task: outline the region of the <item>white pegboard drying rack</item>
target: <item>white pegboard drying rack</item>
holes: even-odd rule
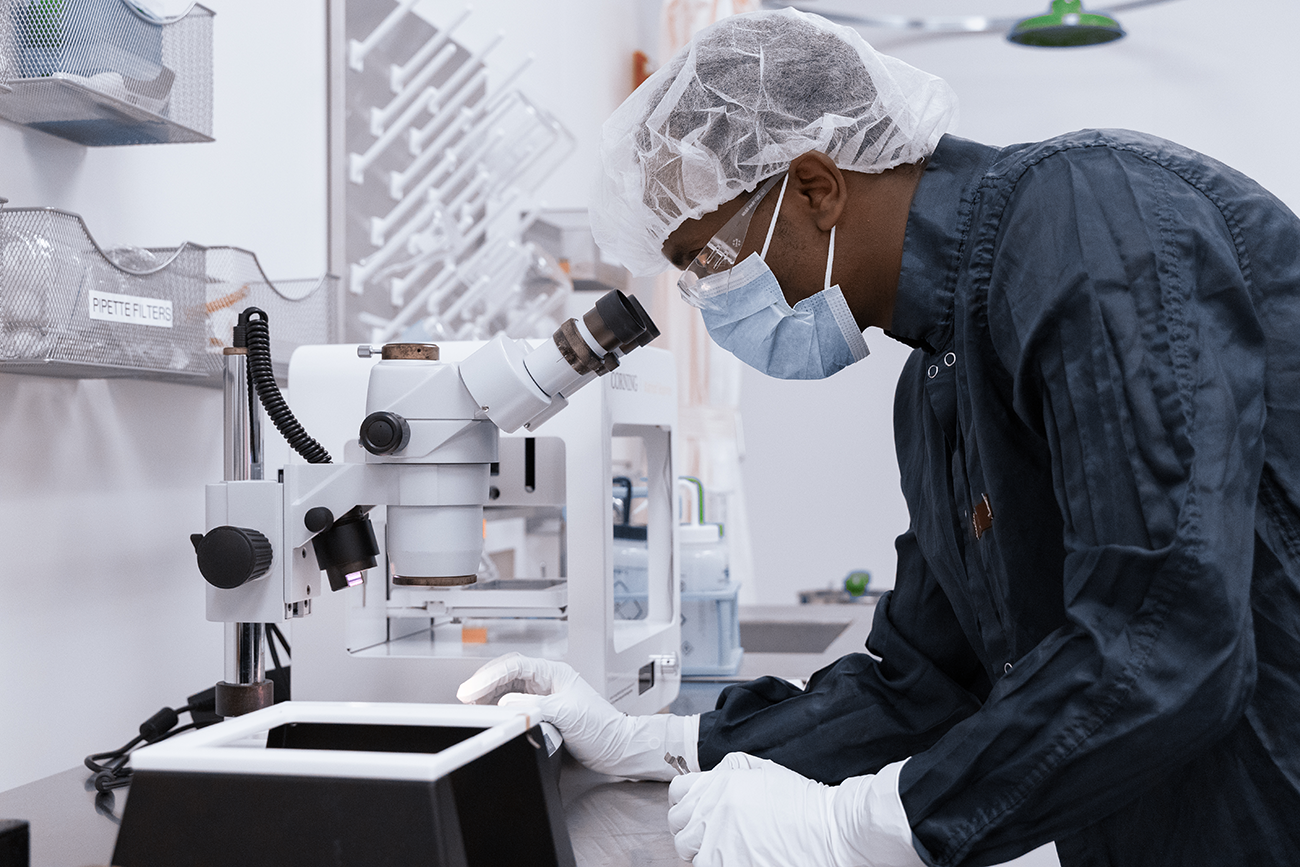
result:
[[[522,329],[534,312],[561,298],[530,279],[542,256],[521,238],[538,214],[537,188],[574,149],[573,137],[556,118],[515,88],[533,58],[523,58],[493,87],[489,87],[488,55],[503,41],[501,33],[472,50],[452,35],[469,15],[468,9],[445,27],[437,28],[416,12],[417,0],[337,2],[346,38],[335,56],[344,97],[331,113],[342,139],[333,173],[345,180],[335,215],[336,239],[331,261],[346,272],[345,326],[351,335],[379,343],[399,338],[413,327],[443,339],[486,339],[509,322]]]

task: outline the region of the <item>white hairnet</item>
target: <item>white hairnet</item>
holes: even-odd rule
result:
[[[594,236],[605,255],[640,276],[658,273],[668,265],[661,251],[666,237],[686,220],[700,217],[784,169],[796,157],[811,150],[823,151],[843,170],[877,173],[930,155],[956,114],[956,97],[943,80],[873,50],[855,30],[791,8],[730,16],[706,28],[645,82],[603,124],[601,151],[604,172],[593,197],[591,220]]]

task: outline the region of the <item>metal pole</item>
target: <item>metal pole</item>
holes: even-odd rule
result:
[[[256,406],[251,402],[247,363],[247,350],[243,347],[229,347],[224,350],[223,387],[223,413],[224,477],[226,481],[244,481],[262,477],[262,449],[260,419]],[[216,687],[216,712],[222,716],[235,716],[273,704],[273,686],[265,677],[265,636],[263,623],[228,623],[225,638],[225,680]]]
[[[236,623],[229,625],[236,627],[227,634],[225,670],[226,682],[231,684],[242,685],[256,684],[265,680],[264,625],[260,623]]]
[[[241,481],[253,478],[251,470],[252,454],[251,420],[252,416],[247,370],[247,349],[242,347],[229,347],[224,350],[223,387],[224,404],[223,409],[224,428],[223,432],[224,476],[225,481]]]

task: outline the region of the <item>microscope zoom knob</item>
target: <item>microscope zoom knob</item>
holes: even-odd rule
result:
[[[410,437],[410,429],[406,420],[398,414],[387,411],[380,411],[369,414],[362,422],[359,435],[360,444],[369,452],[376,455],[386,455],[395,453],[405,447]]]
[[[269,540],[261,533],[254,529],[229,526],[220,526],[205,534],[192,534],[191,540],[195,548],[200,572],[209,583],[221,589],[234,589],[269,572],[273,557],[273,549]]]

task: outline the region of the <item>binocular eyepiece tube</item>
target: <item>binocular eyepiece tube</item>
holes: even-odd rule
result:
[[[618,290],[613,290],[603,296],[579,319],[568,319],[554,333],[550,343],[544,344],[526,356],[523,363],[530,376],[548,397],[567,396],[591,375],[603,375],[617,368],[620,357],[658,337],[660,332],[637,299]]]

